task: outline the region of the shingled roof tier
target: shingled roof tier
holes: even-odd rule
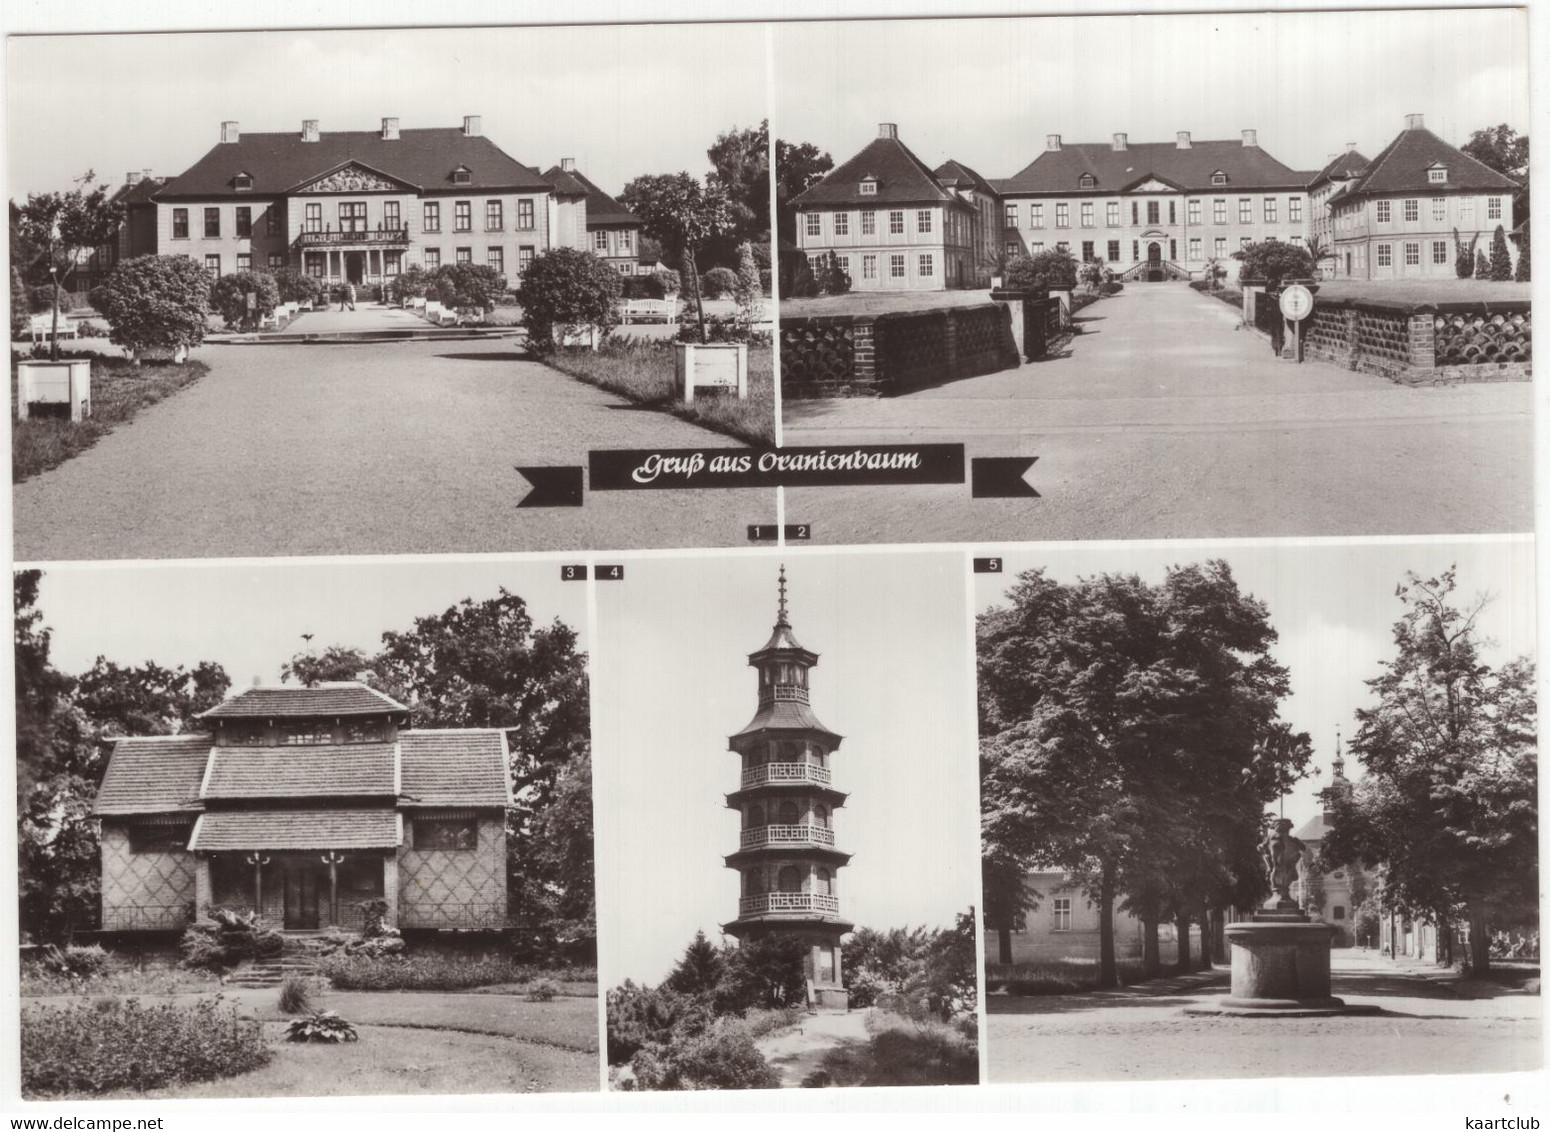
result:
[[[791,201],[792,206],[898,204],[964,203],[940,184],[935,174],[895,136],[882,136],[875,139],[854,156]],[[869,177],[876,178],[877,193],[862,196],[860,182]]]
[[[310,809],[306,810],[264,810],[203,813],[197,821],[188,846],[190,851],[211,852],[249,850],[309,850],[384,849],[397,847],[403,841],[400,816],[391,809]]]
[[[1128,143],[1125,149],[1115,150],[1111,143],[1068,143],[1055,150],[1046,150],[1015,176],[993,182],[999,193],[1116,194],[1152,176],[1186,191],[1208,191],[1214,189],[1300,189],[1306,186],[1306,176],[1281,163],[1257,145],[1245,145],[1239,140],[1202,140],[1183,148],[1176,143]],[[1219,172],[1226,175],[1226,185],[1212,185],[1212,177]],[[1084,189],[1080,182],[1084,174],[1093,177],[1093,186]]]
[[[126,816],[174,812],[199,807],[198,795],[212,743],[207,734],[177,736],[121,738],[115,743],[104,779],[98,790],[92,813],[98,816]]]
[[[387,696],[358,682],[326,682],[308,687],[250,687],[200,715],[202,719],[271,718],[320,718],[379,715],[408,712],[408,708]]]
[[[734,740],[770,731],[799,730],[817,730],[835,739],[837,744],[842,737],[826,728],[818,719],[808,704],[797,701],[780,699],[760,704],[753,719],[730,738]]]
[[[211,800],[368,796],[395,796],[398,790],[397,760],[393,743],[358,743],[354,744],[266,746],[224,746],[214,748],[201,796]]]
[[[1379,153],[1349,187],[1349,195],[1358,196],[1397,192],[1435,192],[1453,190],[1480,191],[1515,191],[1521,187],[1519,183],[1489,167],[1450,144],[1423,126],[1413,126],[1404,130]],[[1444,183],[1430,183],[1427,170],[1438,165],[1446,167],[1447,178]]]
[[[401,800],[404,806],[506,806],[510,801],[507,748],[502,731],[495,729],[439,730],[429,731],[404,731],[399,736],[402,769]]]
[[[545,191],[551,187],[542,176],[514,159],[483,135],[468,136],[458,127],[403,129],[396,138],[384,138],[380,131],[321,132],[316,141],[304,141],[299,133],[243,133],[237,141],[217,144],[186,171],[156,194],[160,200],[233,198],[286,194],[352,162],[421,191]],[[252,177],[251,189],[237,190],[235,177],[244,172]],[[469,182],[454,185],[453,172],[461,167],[469,172]]]

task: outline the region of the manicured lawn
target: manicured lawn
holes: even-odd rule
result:
[[[682,402],[676,386],[674,352],[671,342],[608,341],[597,350],[560,349],[541,359],[552,368],[651,408],[655,408],[756,445],[774,445],[773,350],[768,346],[748,348],[749,394],[746,400],[701,392],[693,403]]]
[[[324,992],[317,996],[316,1008],[335,1011],[356,1025],[360,1041],[337,1045],[295,1044],[284,1041],[285,1018],[277,1008],[277,990],[227,990],[223,999],[236,1004],[240,1013],[261,1019],[274,1056],[266,1067],[236,1077],[139,1093],[108,1093],[106,1097],[234,1097],[595,1091],[598,1087],[598,1029],[595,985],[565,983],[565,993],[548,1003],[528,1003],[518,995],[397,992]],[[178,995],[187,1002],[198,996]]]
[[[94,357],[92,361],[91,416],[78,424],[55,418],[12,419],[12,484],[24,481],[63,463],[91,447],[97,440],[147,407],[174,394],[198,380],[210,370],[203,362],[193,361],[178,365],[147,362],[137,368],[124,358]],[[13,358],[11,370],[12,405],[16,402],[16,363]],[[61,353],[70,356],[68,348]]]

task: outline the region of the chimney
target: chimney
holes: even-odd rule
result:
[[[301,141],[305,142],[317,142],[319,139],[319,122],[315,119],[305,119],[302,123]]]
[[[898,129],[896,124],[884,122],[879,124],[877,137],[896,140],[898,136]]]
[[[1127,133],[1113,133],[1112,148],[1115,151],[1123,151],[1127,150]]]
[[[1424,114],[1418,113],[1415,113],[1406,115],[1406,130],[1415,130],[1424,129]]]
[[[1046,151],[1061,151],[1061,135],[1057,134],[1048,134],[1046,137]]]
[[[1345,143],[1345,153],[1351,153],[1355,152],[1357,143],[1353,141],[1349,141]]]
[[[221,143],[225,144],[238,142],[240,137],[239,124],[237,121],[223,121],[221,124]]]
[[[560,167],[563,172],[569,173],[573,173],[576,167],[574,158],[569,157],[561,158]]]
[[[1189,131],[1178,131],[1176,135],[1176,148],[1181,149],[1192,149],[1192,144],[1191,135]]]
[[[400,134],[398,117],[384,117],[381,121],[381,140],[388,141],[399,140]]]
[[[1242,146],[1247,147],[1257,147],[1257,130],[1253,129],[1244,129],[1242,132]]]
[[[464,117],[463,122],[463,136],[471,138],[482,136],[482,120],[480,115],[469,115]]]
[[[143,178],[143,173],[136,171],[129,171],[126,180],[127,185],[132,186],[139,184]]]

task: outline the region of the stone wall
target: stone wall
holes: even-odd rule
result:
[[[1006,308],[989,303],[973,306],[867,315],[793,318],[780,321],[782,396],[795,398],[890,394],[1015,367],[1020,364]]]
[[[412,832],[406,828],[406,842],[398,857],[398,925],[403,928],[496,928],[505,926],[507,910],[506,847],[503,819],[497,815],[480,815],[477,824],[477,844],[472,850],[414,849]],[[406,815],[406,826],[411,825],[411,815]]]
[[[1314,310],[1304,325],[1305,357],[1358,371],[1378,374],[1406,384],[1445,384],[1528,379],[1531,375],[1532,342],[1530,305],[1526,302],[1503,303],[1407,304],[1376,300],[1316,300]]]

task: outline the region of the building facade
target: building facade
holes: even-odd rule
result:
[[[1331,197],[1358,177],[1370,163],[1357,149],[1354,142],[1347,142],[1343,152],[1333,157],[1314,177],[1309,185],[1309,198],[1311,219],[1310,234],[1310,247],[1316,247],[1320,253],[1319,260],[1315,265],[1321,276],[1331,277],[1335,276],[1335,229],[1333,213],[1330,204]]]
[[[543,174],[560,190],[584,198],[586,247],[625,276],[648,272],[652,269],[640,265],[642,222],[618,201],[597,186],[578,170],[573,158],[563,158],[559,164]]]
[[[986,962],[1005,965],[1050,963],[1069,960],[1096,961],[1100,953],[1100,907],[1069,874],[1054,869],[1029,873],[1025,880],[1036,906],[1025,912],[1013,928],[986,931],[983,944]],[[1113,915],[1116,959],[1139,960],[1144,954],[1145,936],[1143,921],[1116,905]],[[1177,955],[1176,925],[1166,922],[1157,925],[1161,960],[1166,964],[1174,962]],[[1191,926],[1191,947],[1199,949],[1199,925]]]
[[[1478,248],[1489,254],[1493,234],[1498,225],[1507,233],[1514,231],[1514,198],[1520,187],[1517,182],[1475,160],[1427,129],[1422,114],[1407,115],[1405,129],[1357,175],[1328,196],[1335,255],[1335,278],[1364,280],[1456,278],[1457,237],[1466,244],[1478,237]],[[1515,266],[1519,248],[1509,239],[1508,250]]]
[[[1131,143],[1126,133],[1115,133],[1109,143],[1066,143],[1059,134],[1047,135],[1045,151],[1014,177],[994,182],[1003,208],[1002,246],[1007,257],[1059,248],[1082,262],[1100,262],[1125,278],[1202,278],[1212,260],[1234,278],[1237,266],[1231,254],[1264,239],[1305,243],[1309,227],[1307,175],[1287,167],[1259,146],[1256,130],[1244,130],[1239,140],[1194,140],[1189,132],[1180,131],[1173,143]]]
[[[1325,871],[1317,864],[1322,844],[1333,826],[1335,807],[1339,801],[1349,797],[1352,788],[1344,773],[1345,764],[1337,735],[1330,785],[1320,792],[1321,812],[1296,830],[1294,835],[1306,845],[1306,852],[1299,866],[1297,900],[1308,914],[1336,928],[1338,933],[1333,942],[1334,946],[1377,946],[1377,938],[1358,938],[1356,909],[1375,889],[1377,877],[1359,866],[1344,866]],[[1320,872],[1316,882],[1310,878],[1315,868]]]
[[[843,985],[841,938],[854,927],[840,915],[836,874],[851,858],[837,849],[832,817],[848,796],[833,787],[830,762],[842,739],[819,721],[810,707],[809,674],[820,658],[795,640],[787,613],[785,567],[780,572],[778,614],[770,639],[747,660],[758,672],[758,708],[749,723],[729,738],[729,749],[740,757],[740,788],[726,796],[726,805],[740,815],[740,847],[724,861],[741,876],[738,916],[722,929],[743,942],[775,935],[794,936],[808,943],[805,965],[809,1002],[827,1008],[846,1009],[849,997]]]
[[[896,124],[882,123],[876,140],[791,201],[796,217],[797,250],[813,265],[831,253],[838,257],[854,291],[917,291],[987,286],[992,265],[977,260],[990,241],[983,228],[989,185],[981,189],[959,170],[939,177],[899,140]]]
[[[531,259],[549,247],[586,247],[585,197],[562,194],[534,169],[514,160],[483,135],[480,116],[467,116],[461,128],[400,129],[398,118],[384,118],[379,131],[322,132],[316,120],[306,119],[298,133],[242,133],[237,122],[222,122],[220,142],[195,164],[156,192],[156,248],[160,255],[190,255],[216,276],[242,270],[297,270],[329,282],[382,283],[415,264],[430,271],[451,263],[487,264],[514,282]]]
[[[206,730],[194,734],[121,739],[116,743],[93,809],[101,824],[102,928],[108,931],[176,930],[213,905],[254,909],[283,930],[360,929],[366,903],[385,901],[388,923],[407,929],[500,928],[507,920],[505,813],[511,802],[506,739],[498,729],[412,729],[407,708],[361,683],[327,683],[309,687],[253,687],[201,715]]]

